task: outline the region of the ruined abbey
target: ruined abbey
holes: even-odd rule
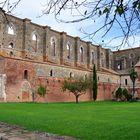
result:
[[[97,68],[98,84],[98,100],[112,100],[112,93],[120,86],[128,88],[131,90],[132,86],[132,83],[129,77],[129,71],[133,66],[137,71],[139,76],[140,71],[139,66],[140,68],[140,47],[124,50],[114,52],[109,49],[105,49],[100,46],[95,45],[90,42],[86,42],[82,40],[78,37],[73,37],[64,32],[58,32],[54,30],[47,26],[43,26],[33,23],[32,23],[30,19],[20,19],[16,17],[9,15],[3,15],[3,11],[0,11],[0,78],[0,101],[17,102],[25,102],[33,100],[32,95],[33,91],[35,93],[39,85],[44,85],[48,90],[47,95],[43,98],[37,95],[35,99],[36,101],[45,102],[62,102],[75,101],[74,95],[68,92],[62,92],[61,86],[62,82],[65,78],[73,77],[77,77],[81,76],[86,78],[91,75],[93,66],[95,64]],[[80,97],[79,101],[88,101],[92,99],[92,92],[87,90],[87,93]],[[139,77],[136,82],[136,96],[140,97]]]

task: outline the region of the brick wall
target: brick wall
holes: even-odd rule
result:
[[[69,91],[63,92],[61,88],[64,77],[65,78],[70,75],[66,75],[65,72],[68,72],[73,71],[77,77],[80,76],[85,76],[85,73],[90,74],[90,72],[81,70],[67,68],[58,66],[54,66],[54,70],[56,69],[57,72],[64,73],[64,75],[58,74],[54,77],[49,76],[47,72],[50,72],[44,70],[50,69],[51,66],[52,68],[52,65],[42,64],[34,62],[16,59],[9,58],[5,58],[5,71],[7,78],[6,87],[7,101],[14,101],[18,102],[27,101],[32,101],[32,92],[35,91],[37,92],[37,90],[40,85],[44,85],[47,89],[47,93],[45,97],[43,98],[38,95],[37,95],[35,100],[39,102],[39,101],[44,102],[68,102],[75,101],[75,96],[71,93]],[[98,100],[108,100],[112,99],[112,93],[115,89],[117,85],[117,83],[105,83],[99,82],[98,87]],[[88,101],[92,99],[92,93],[91,91],[87,91],[85,95],[80,96],[79,100],[82,101]],[[25,79],[24,75],[24,73],[27,69],[28,73],[27,79]],[[45,71],[44,72],[44,74],[41,70],[39,74],[38,68],[39,68]],[[103,77],[103,74],[99,74],[102,75]]]

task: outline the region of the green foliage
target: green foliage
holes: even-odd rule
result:
[[[132,69],[131,70],[129,74],[132,81],[132,82],[136,82],[134,81],[136,80],[138,76],[137,73],[134,68]]]
[[[98,87],[97,83],[97,79],[96,66],[94,64],[93,71],[93,80],[92,78],[93,82],[92,90],[93,92],[93,96],[94,102],[97,98],[97,91]]]
[[[131,98],[132,100],[132,96],[126,88],[124,88],[122,92],[123,92],[123,95],[128,102]]]
[[[116,91],[115,93],[116,97],[116,99],[120,99],[121,100],[123,93],[123,91],[121,87],[119,87]]]
[[[38,89],[38,93],[39,95],[44,97],[46,93],[46,87],[42,85],[40,85]]]
[[[133,97],[134,99],[135,89],[135,82],[138,77],[137,73],[134,68],[132,69],[131,70],[129,74],[130,76],[131,81],[132,79],[133,87]]]
[[[73,79],[64,80],[63,84],[62,85],[62,90],[64,91],[68,90],[75,95],[76,99],[76,103],[78,103],[78,100],[79,96],[80,96],[85,93],[87,89],[88,89],[90,84],[89,85],[89,81],[90,80],[86,79],[85,80],[81,78],[77,80]]]
[[[139,10],[140,8],[140,1],[138,0],[134,1],[132,4],[134,9],[138,8]]]
[[[132,98],[132,96],[126,88],[123,89],[120,87],[116,90],[115,95],[117,100],[124,101],[125,100],[130,101]]]

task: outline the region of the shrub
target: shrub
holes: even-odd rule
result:
[[[44,97],[46,93],[46,87],[42,85],[40,85],[40,87],[38,89],[38,93],[39,95]]]
[[[124,88],[123,91],[123,95],[128,102],[131,98],[132,100],[132,96],[126,88]]]
[[[120,87],[116,90],[115,95],[115,96],[117,100],[120,99],[121,100],[123,95],[123,91],[121,87]]]

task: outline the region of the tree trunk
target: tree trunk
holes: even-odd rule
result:
[[[75,96],[76,98],[76,103],[79,103],[78,99],[79,97],[80,96]]]
[[[133,82],[133,92],[132,96],[134,97],[131,98],[134,98],[135,90],[135,82]]]

